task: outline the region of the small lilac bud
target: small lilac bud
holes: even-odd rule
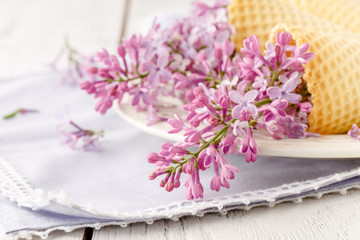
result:
[[[98,68],[95,66],[91,67],[86,70],[91,74],[97,74],[98,72]]]
[[[158,176],[156,172],[154,172],[149,175],[149,180],[153,180]]]
[[[149,163],[155,163],[159,161],[160,160],[160,156],[156,153],[152,152],[153,153],[148,154],[147,159]]]
[[[221,60],[222,58],[222,54],[223,56],[222,51],[220,48],[216,48],[214,51],[214,54],[215,58],[216,58]]]
[[[193,90],[193,94],[196,96],[201,95],[205,94],[204,93],[203,89],[200,87],[195,87]]]
[[[209,124],[214,127],[218,125],[219,121],[218,119],[214,117],[210,117]]]
[[[117,51],[120,57],[125,57],[126,52],[124,47],[122,46],[118,46]]]
[[[305,113],[307,113],[311,112],[312,106],[313,105],[309,102],[303,102],[305,103],[300,103],[298,104],[300,108],[300,112],[301,111]]]

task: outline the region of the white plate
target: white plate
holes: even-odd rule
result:
[[[303,139],[294,139],[286,138],[279,140],[274,139],[264,132],[258,132],[254,131],[254,135],[259,149],[259,155],[272,156],[294,157],[309,158],[360,158],[360,141],[357,140],[350,137],[345,134],[341,135],[322,135],[319,137],[311,137]],[[146,123],[146,119],[148,115],[146,112],[137,112],[135,108],[130,105],[127,98],[124,98],[121,104],[114,103],[114,107],[116,111],[124,120],[145,132],[168,140],[177,141],[182,141],[183,139],[182,132],[175,134],[169,134],[168,132],[172,127],[166,122],[162,122],[149,126]],[[181,107],[181,102],[174,102],[177,100],[171,99],[167,99],[168,106],[161,109],[162,116],[167,117],[173,117],[173,113],[177,112],[180,116],[185,115],[185,111]]]

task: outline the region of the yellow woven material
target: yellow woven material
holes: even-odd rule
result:
[[[317,29],[327,33],[335,33],[345,35],[350,35],[351,33],[336,25],[304,11],[298,9],[296,5],[282,0],[232,0],[228,8],[229,18],[229,22],[236,28],[236,33],[232,38],[238,51],[240,50],[244,38],[251,35],[255,34],[258,36],[263,51],[266,40],[268,40],[269,34],[274,27],[279,23],[285,23],[306,28]]]
[[[291,1],[297,5],[297,7],[305,11],[313,14],[321,18],[338,25],[353,32],[360,32],[360,0],[286,0]]]
[[[350,17],[339,18],[343,10],[335,14],[329,12],[335,12],[332,6],[325,10],[327,4],[340,2],[348,4],[345,9],[349,8],[355,0],[314,0],[319,3],[319,9],[313,10],[312,13],[306,12],[310,8],[317,8],[311,0],[233,0],[229,6],[229,20],[236,30],[236,35],[232,37],[238,51],[242,47],[242,40],[250,35],[257,34],[263,48],[266,41],[275,39],[275,33],[284,30],[290,32],[298,46],[306,42],[310,44],[310,51],[315,53],[316,57],[306,65],[304,79],[307,83],[308,89],[312,97],[313,108],[309,116],[309,131],[324,134],[346,133],[351,127],[353,123],[360,124],[360,39],[359,34],[351,31],[360,31],[357,20],[352,20],[353,26],[349,19],[360,19],[360,14],[356,16],[357,8],[353,12],[349,11]],[[320,10],[323,14],[316,15]],[[334,5],[340,8],[340,4]]]
[[[324,134],[345,133],[350,129],[353,123],[360,124],[360,46],[360,42],[354,39],[346,38],[302,28],[288,26],[283,23],[274,28],[270,38],[274,39],[276,32],[286,31],[290,32],[298,45],[305,43],[310,43],[310,51],[316,53],[316,57],[306,65],[304,79],[307,83],[308,90],[311,93],[313,108],[309,116],[309,131]]]

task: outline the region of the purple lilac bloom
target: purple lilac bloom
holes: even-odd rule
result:
[[[308,51],[309,47],[307,43],[299,47],[292,45],[291,36],[288,32],[277,33],[275,43],[266,43],[265,53],[261,52],[260,43],[256,35],[246,38],[240,53],[235,51],[234,43],[229,40],[235,29],[227,22],[226,1],[218,0],[211,6],[201,3],[196,3],[196,9],[193,15],[176,22],[169,28],[162,28],[155,20],[147,35],[134,35],[127,39],[123,39],[115,56],[104,50],[98,53],[92,68],[88,68],[91,75],[86,75],[80,87],[88,93],[99,99],[94,109],[103,114],[110,108],[114,101],[120,104],[125,94],[130,95],[132,105],[139,111],[148,112],[147,125],[167,120],[171,127],[170,133],[182,133],[185,139],[181,142],[163,143],[158,153],[150,153],[147,158],[148,162],[155,165],[156,169],[148,177],[152,180],[160,177],[159,185],[169,192],[181,186],[182,175],[188,175],[185,183],[187,199],[203,198],[204,191],[200,176],[201,171],[214,170],[209,189],[216,191],[230,187],[230,181],[240,171],[227,160],[227,154],[244,154],[246,162],[254,162],[259,152],[253,132],[260,128],[266,130],[275,140],[285,136],[299,138],[313,135],[306,132],[306,119],[311,109],[310,96],[303,87],[304,65],[315,56]],[[184,104],[185,116],[174,115],[173,119],[166,119],[159,116],[161,95],[180,99]],[[67,136],[68,145],[76,146],[80,139],[84,139],[85,144],[84,148],[95,148],[98,138],[90,132],[73,126],[76,131],[63,133]]]
[[[359,140],[360,140],[360,131],[359,127],[355,124],[353,124],[351,129],[349,130],[347,134],[351,137],[356,139]]]
[[[68,145],[71,149],[75,150],[92,151],[101,151],[101,149],[98,142],[101,136],[103,138],[103,131],[95,132],[91,130],[84,129],[71,120],[68,115],[64,115],[60,117],[64,120],[57,127],[59,133],[60,133],[65,137],[62,142],[63,144]]]
[[[257,112],[257,107],[253,104],[258,94],[259,93],[255,90],[250,90],[252,91],[247,92],[243,97],[240,92],[236,91],[231,91],[229,94],[232,101],[237,104],[233,109],[232,112],[232,117],[236,119],[240,118],[240,114],[242,110],[246,109],[250,111],[254,116]]]
[[[270,87],[267,89],[267,93],[272,100],[279,99],[285,99],[294,104],[298,103],[302,98],[302,96],[298,94],[293,93],[298,84],[299,79],[298,78],[298,73],[294,72],[290,77],[288,80],[285,76],[281,79],[286,82],[285,83],[279,87]]]

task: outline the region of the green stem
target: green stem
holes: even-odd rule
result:
[[[282,71],[278,72],[278,63],[274,72],[273,73],[273,77],[272,75],[271,81],[269,85],[269,86],[273,86],[275,82],[278,78],[281,72]]]
[[[208,81],[213,81],[218,84],[221,84],[221,80],[213,78],[214,77],[206,77],[205,80]]]
[[[148,73],[144,74],[139,74],[138,76],[131,78],[125,79],[128,81],[137,80],[135,79],[140,79],[141,77],[141,79],[146,77],[150,74]]]
[[[254,103],[256,107],[262,106],[263,105],[268,104],[272,102],[270,99],[271,98],[266,98],[268,99],[264,99],[260,101]]]
[[[22,109],[17,109],[17,110],[11,113],[4,116],[3,115],[3,119],[9,119],[13,118],[20,112],[21,112]]]
[[[194,155],[193,153],[194,157],[197,157],[200,153],[200,152],[206,148],[213,142],[217,140],[217,138],[225,133],[226,133],[226,132],[229,127],[230,126],[226,126],[222,129],[209,141],[197,152]]]

